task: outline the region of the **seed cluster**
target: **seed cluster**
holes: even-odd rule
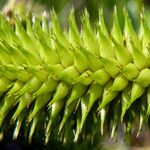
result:
[[[51,13],[50,24],[49,26],[47,20],[43,15],[42,24],[37,17],[33,15],[32,22],[28,16],[24,26],[18,17],[15,17],[15,27],[12,27],[7,19],[2,14],[0,17],[0,94],[1,98],[0,103],[0,137],[6,134],[10,126],[15,126],[13,137],[15,140],[21,131],[28,139],[30,143],[34,135],[37,135],[47,143],[53,137],[66,142],[71,139],[76,143],[79,137],[83,139],[87,137],[94,138],[95,134],[103,134],[104,123],[107,119],[108,128],[111,128],[111,137],[113,137],[119,124],[123,123],[125,126],[125,132],[131,134],[133,124],[138,117],[139,119],[139,128],[138,135],[142,127],[143,123],[148,123],[150,112],[150,49],[149,45],[150,41],[150,31],[144,19],[143,14],[140,20],[140,25],[138,35],[134,30],[126,10],[124,10],[124,31],[121,30],[118,22],[116,8],[114,12],[113,28],[109,34],[104,21],[102,8],[99,12],[99,22],[92,28],[89,20],[89,16],[86,9],[81,19],[82,22],[81,31],[78,30],[75,19],[73,10],[72,9],[68,18],[69,28],[62,30],[59,25],[56,13],[52,9]]]

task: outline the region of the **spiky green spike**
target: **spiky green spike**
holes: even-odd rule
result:
[[[25,49],[28,49],[35,52],[35,48],[33,42],[32,44],[32,39],[28,36],[24,28],[23,29],[23,24],[22,26],[21,22],[17,16],[15,20],[16,21],[15,25],[15,29],[16,35],[20,38]]]
[[[115,78],[115,76],[119,73],[121,69],[120,65],[115,59],[105,58],[101,58],[102,61],[106,71],[114,78]]]
[[[43,13],[42,20],[33,14],[32,19],[27,15],[24,23],[17,17],[14,18],[14,26],[10,25],[9,19],[0,14],[0,133],[1,139],[8,134],[7,130],[15,126],[14,135],[14,139],[22,135],[30,142],[32,138],[39,139],[47,144],[52,139],[58,140],[64,142],[75,142],[82,140],[90,139],[92,144],[97,134],[105,135],[104,130],[105,125],[111,129],[111,137],[117,134],[116,129],[121,123],[126,126],[126,130],[123,129],[125,137],[130,137],[135,122],[139,117],[139,131],[141,131],[142,126],[148,123],[150,112],[150,40],[149,36],[150,32],[145,18],[141,16],[140,23],[140,28],[137,34],[132,25],[127,10],[124,10],[124,18],[125,22],[123,31],[120,27],[116,9],[114,11],[114,19],[111,31],[107,28],[104,19],[102,8],[99,12],[99,25],[95,27],[90,21],[90,14],[85,10],[81,20],[81,27],[79,30],[77,24],[74,10],[72,9],[68,18],[68,26],[67,30],[60,27],[57,15],[53,9],[51,12],[50,25],[48,28],[48,21]]]
[[[136,83],[133,83],[132,89],[131,92],[131,98],[128,104],[128,109],[130,107],[133,102],[137,99],[144,93],[145,89],[144,87]]]
[[[69,88],[70,88],[68,84],[64,82],[63,82],[59,83],[59,85],[57,87],[52,99],[49,103],[48,105],[50,108],[53,104],[54,103],[61,100],[65,98],[65,97],[68,93],[69,92]]]
[[[142,27],[138,30],[140,30],[139,33],[139,37],[142,43],[142,51],[143,51],[145,55],[149,55],[149,53],[147,47],[148,47],[150,42],[149,35],[150,35],[150,31],[146,23],[144,18],[141,17],[141,23],[140,27]]]
[[[34,21],[33,28],[35,32],[35,35],[40,39],[46,44],[49,45],[49,39],[50,41],[48,34],[48,32],[44,32],[43,29],[43,25],[44,25],[45,28],[46,26],[47,25],[42,24],[42,28],[41,26],[39,18],[35,16],[32,17],[34,17]],[[44,20],[44,15],[43,18]]]
[[[112,40],[115,46],[115,52],[117,60],[120,64],[124,66],[131,62],[132,62],[132,58],[131,55],[127,49],[123,46],[117,42],[115,42],[117,41],[112,38]],[[125,58],[127,59],[124,59]]]
[[[98,58],[100,57],[96,57],[98,56],[91,53],[85,49],[81,47],[79,47],[79,50],[81,50],[87,59],[88,60],[87,63],[89,69],[95,72],[97,70],[101,68],[102,68],[103,64],[102,66],[102,61]]]
[[[133,40],[133,42],[139,50],[141,47],[141,43],[139,41],[137,34],[134,29],[131,22],[129,15],[125,7],[124,9],[124,13],[125,23],[124,32],[124,36],[127,46],[130,52],[132,49],[132,47],[130,41]]]
[[[111,88],[113,84],[113,82],[111,79],[109,82],[108,81],[106,85],[105,85],[103,94],[102,101],[99,106],[98,109],[99,110],[101,110],[103,108],[109,103],[117,96],[118,92],[119,91],[112,90]]]
[[[100,52],[99,54],[99,44],[96,38],[96,35],[95,37],[93,30],[92,32],[92,27],[91,27],[89,19],[89,15],[86,9],[85,10],[84,15],[82,19],[82,36],[84,44],[84,46],[87,50],[96,55],[99,56]]]
[[[42,121],[42,117],[44,117],[44,113],[41,109],[34,117],[31,125],[29,135],[29,139],[28,140],[30,144],[32,141],[33,135],[35,134],[36,128],[37,130],[39,123],[40,125],[40,121]],[[43,127],[43,124],[42,125]]]
[[[122,122],[125,114],[128,108],[128,104],[130,100],[131,94],[132,85],[128,84],[130,85],[128,86],[123,90],[122,95],[122,99],[121,104],[122,102],[122,107],[121,118],[120,116],[121,122]]]
[[[69,84],[73,84],[75,82],[74,78],[75,80],[78,76],[79,78],[79,73],[77,69],[76,70],[75,66],[70,66],[68,67],[62,71],[62,72],[59,76],[58,78],[61,80],[62,80]]]
[[[80,131],[81,132],[86,119],[88,114],[90,111],[96,100],[98,100],[98,98],[101,98],[103,91],[103,87],[97,84],[92,84],[87,93],[89,95],[85,95],[87,96],[81,98],[81,103],[82,115],[79,129]]]
[[[104,68],[103,68],[101,69],[100,69],[93,73],[90,73],[91,78],[97,83],[101,85],[104,85],[108,80],[109,82],[110,77],[111,78],[109,74],[106,72]]]
[[[85,55],[80,49],[76,48],[74,51],[74,65],[80,73],[81,73],[85,72],[88,68],[88,61],[86,56]]]
[[[111,85],[111,90],[114,91],[122,91],[124,88],[125,90],[125,88],[128,84],[128,80],[123,76],[122,75],[118,75],[115,79],[112,86]],[[120,83],[121,83],[121,84],[120,85]]]
[[[112,37],[121,45],[123,45],[123,37],[122,32],[120,28],[119,22],[118,21],[117,12],[117,8],[115,5],[114,9],[114,13],[113,16],[114,14],[113,19],[113,25],[111,33]]]
[[[106,116],[108,112],[108,106],[107,106],[103,108],[102,108],[99,113],[100,113],[100,120],[101,122],[100,127],[101,135],[105,134],[104,133],[104,123],[105,125]]]
[[[13,96],[10,97],[6,96],[2,99],[1,104],[0,119],[0,127],[1,127],[4,120],[6,116],[10,111],[16,103],[17,99],[13,98],[15,97]]]
[[[65,47],[65,46],[62,45],[62,43],[60,43],[56,38],[55,41],[57,52],[59,56],[61,63],[64,67],[67,67],[73,64],[73,53],[70,49]]]
[[[79,33],[75,18],[74,14],[74,10],[72,9],[71,8],[70,14],[68,18],[68,22],[70,27],[69,30],[69,41],[73,47],[76,47],[77,44],[81,45],[80,33]]]
[[[80,84],[75,84],[72,89],[71,92],[71,93],[66,103],[68,105],[69,105],[75,100],[79,98],[84,94],[87,89],[87,87],[79,83]]]
[[[19,99],[18,98],[19,104],[12,117],[12,121],[15,121],[22,111],[26,108],[27,108],[27,107],[31,102],[32,100],[29,94],[24,94],[26,95],[22,95]]]
[[[27,111],[26,110],[22,111],[19,115],[16,123],[16,127],[13,134],[13,139],[16,140],[18,138],[19,132],[21,128],[23,121],[24,120],[27,113]]]
[[[47,126],[45,136],[46,136],[45,141],[45,143],[48,143],[52,128],[52,125],[58,114],[61,110],[64,104],[64,99],[61,100],[63,101],[57,101],[52,104],[51,108],[51,112],[50,119]]]
[[[37,91],[33,93],[33,97],[35,97],[46,93],[53,92],[56,88],[58,84],[55,80],[50,77],[48,77],[48,78],[41,86]]]
[[[36,99],[34,107],[30,115],[29,116],[29,123],[32,119],[42,108],[43,107],[49,102],[52,96],[52,93],[47,92],[45,93],[40,95],[36,97]]]
[[[133,49],[132,53],[133,59],[133,61],[137,68],[141,70],[142,69],[148,66],[149,64],[149,60],[147,59],[150,59],[146,56],[145,55],[141,50],[135,47],[135,44],[134,46],[132,42],[131,41]]]
[[[135,64],[131,63],[128,64],[124,67],[122,72],[123,76],[125,76],[128,80],[133,81],[135,79],[136,79],[140,72],[139,71],[136,67]]]
[[[104,19],[103,10],[102,6],[99,10],[99,25],[101,29],[106,37],[109,37],[108,29],[107,29]]]
[[[101,30],[100,28],[99,30],[99,36],[100,50],[100,56],[106,58],[115,58],[115,51],[111,40],[106,37],[105,36]]]
[[[52,26],[52,30],[55,37],[56,35],[56,37],[59,41],[60,42],[64,45],[62,46],[68,46],[68,43],[66,39],[60,26],[58,20],[56,12],[55,13],[54,8],[51,12]]]
[[[23,86],[24,84],[18,80],[13,84],[13,86],[7,93],[8,97],[9,96],[15,95],[16,92],[20,90]]]
[[[70,115],[74,113],[72,112],[75,111],[75,108],[79,100],[79,99],[74,100],[76,101],[70,102],[72,103],[65,106],[64,115],[59,127],[59,131],[60,133],[62,129],[66,123]]]
[[[114,137],[114,136],[117,131],[116,128],[117,130],[117,126],[120,121],[121,109],[120,104],[121,106],[121,99],[122,98],[118,97],[113,101],[113,106],[114,112],[113,110],[112,124],[111,134],[111,138]]]
[[[135,81],[139,84],[144,87],[147,87],[150,83],[150,77],[149,79],[150,75],[150,69],[146,68],[144,68],[140,73],[136,80]]]
[[[24,95],[24,94],[29,93],[31,94],[39,89],[42,84],[42,82],[37,78],[35,77],[33,78],[23,86],[23,88],[19,90],[16,94],[17,97]]]
[[[139,137],[140,133],[141,133],[142,129],[143,126],[146,121],[147,118],[146,113],[147,109],[146,111],[147,107],[146,109],[146,99],[147,95],[145,93],[143,96],[142,94],[141,100],[139,104],[141,111],[140,109],[139,122],[139,128],[137,133],[137,137]]]

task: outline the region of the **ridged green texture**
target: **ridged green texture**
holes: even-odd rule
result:
[[[59,24],[55,10],[51,11],[50,23],[43,15],[42,23],[36,16],[32,15],[32,20],[27,16],[24,26],[19,18],[15,16],[15,25],[11,26],[8,19],[1,15],[0,18],[0,132],[1,138],[9,133],[7,132],[10,126],[15,126],[13,140],[18,138],[20,131],[30,143],[33,137],[40,139],[46,144],[52,138],[60,140],[64,142],[72,141],[76,142],[80,139],[84,139],[90,136],[92,142],[95,133],[105,134],[104,128],[106,121],[111,130],[110,134],[112,138],[116,134],[117,128],[122,122],[125,126],[125,139],[131,134],[134,123],[139,117],[139,131],[136,132],[138,136],[143,125],[148,123],[150,112],[150,31],[144,19],[140,17],[140,28],[139,33],[135,32],[128,13],[125,9],[124,12],[125,23],[123,32],[120,28],[116,8],[114,9],[114,20],[111,32],[108,32],[103,16],[103,9],[99,10],[99,22],[97,26],[92,27],[89,20],[89,15],[86,10],[81,18],[82,22],[81,30],[78,29],[73,10],[71,10],[68,20],[69,25],[68,30],[62,30]]]

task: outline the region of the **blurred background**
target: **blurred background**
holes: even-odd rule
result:
[[[137,32],[139,25],[139,15],[143,10],[143,5],[144,8],[146,20],[150,28],[150,0],[0,0],[0,11],[6,15],[10,17],[14,14],[16,14],[24,18],[28,12],[33,12],[41,17],[44,10],[49,18],[50,9],[54,8],[58,15],[59,21],[62,27],[65,28],[67,25],[67,17],[71,8],[73,7],[75,11],[76,19],[79,26],[80,26],[80,19],[85,7],[86,7],[89,13],[91,22],[93,25],[98,19],[98,9],[102,6],[104,10],[104,15],[106,24],[109,30],[111,29],[112,25],[112,18],[113,20],[112,13],[115,5],[116,7],[117,5],[119,22],[122,28],[123,28],[124,21],[122,9],[125,5],[128,10],[131,18],[133,25]],[[100,149],[105,150],[109,149],[116,150],[143,150],[150,150],[150,133],[147,127],[145,127],[139,138],[136,138],[136,134],[132,136],[130,143],[124,144],[122,135],[120,135],[119,139],[116,143],[115,139],[110,139],[106,137],[102,139],[98,137],[98,141],[93,147],[86,141],[77,145],[73,145],[71,144],[67,145],[63,145],[57,141],[52,141],[48,146],[44,146],[41,144],[36,142],[30,145],[25,141],[19,140],[13,143],[9,138],[4,141],[0,143],[0,149],[12,150],[33,149],[63,149],[70,150],[68,149],[76,150],[80,150],[84,149],[89,150],[93,149],[96,150]]]
[[[74,7],[75,12],[76,14],[76,18],[79,25],[80,25],[80,17],[85,7],[86,7],[90,15],[90,19],[93,25],[98,18],[98,9],[102,6],[104,10],[105,20],[108,27],[109,29],[112,25],[112,13],[114,6],[117,6],[118,11],[118,15],[121,26],[123,26],[123,22],[122,7],[125,6],[128,10],[132,19],[133,23],[134,26],[137,31],[138,28],[139,14],[142,10],[144,5],[145,12],[148,23],[150,27],[150,0],[0,0],[0,10],[6,14],[9,15],[12,13],[21,15],[22,17],[26,15],[26,12],[33,11],[37,14],[41,14],[41,12],[46,11],[48,14],[50,10],[52,8],[54,8],[57,13],[59,17],[60,25],[65,26],[67,21],[67,17],[69,13],[70,8]]]

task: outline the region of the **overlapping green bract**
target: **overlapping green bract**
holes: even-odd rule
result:
[[[79,32],[75,19],[74,12],[72,9],[68,18],[69,27],[68,30],[62,30],[58,22],[56,13],[52,10],[51,15],[50,22],[43,16],[42,23],[37,17],[33,15],[32,21],[27,17],[24,26],[18,17],[15,17],[15,23],[14,27],[10,25],[9,21],[2,14],[0,17],[0,94],[1,98],[0,103],[0,127],[1,137],[6,134],[9,127],[15,125],[13,137],[15,140],[21,131],[31,143],[33,137],[37,136],[47,143],[52,138],[56,138],[64,142],[72,141],[77,142],[79,138],[84,139],[90,136],[92,141],[96,133],[103,134],[103,130],[106,118],[108,121],[108,126],[111,130],[111,138],[116,132],[117,128],[120,123],[124,123],[126,135],[132,131],[132,127],[136,118],[139,118],[139,133],[142,128],[143,123],[148,123],[150,112],[150,46],[150,31],[144,19],[141,17],[139,33],[135,32],[126,9],[124,12],[125,23],[123,33],[120,28],[117,16],[117,9],[114,10],[114,20],[111,33],[108,32],[103,17],[103,10],[101,9],[99,15],[99,21],[97,26],[92,27],[89,20],[89,15],[86,9],[81,19],[83,23]]]

